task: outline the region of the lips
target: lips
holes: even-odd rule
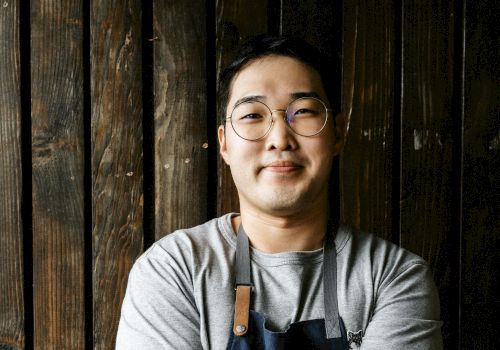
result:
[[[262,168],[266,170],[277,173],[286,173],[295,171],[300,169],[302,166],[296,162],[284,160],[281,160],[277,161],[273,161],[267,164]]]

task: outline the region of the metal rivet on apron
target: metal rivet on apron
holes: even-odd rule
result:
[[[245,326],[240,324],[241,325],[237,325],[236,327],[236,331],[239,333],[244,333],[246,331],[246,327]]]

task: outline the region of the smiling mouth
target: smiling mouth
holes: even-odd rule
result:
[[[263,167],[263,171],[264,170],[276,173],[290,173],[298,170],[303,168],[302,166],[298,164],[291,161],[276,161],[268,164]]]

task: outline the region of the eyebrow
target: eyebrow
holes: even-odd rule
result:
[[[293,99],[303,98],[304,97],[311,97],[320,99],[320,98],[319,94],[313,91],[305,91],[303,92],[297,92],[290,94]]]
[[[252,95],[250,96],[246,96],[239,99],[235,102],[234,106],[236,106],[242,103],[249,102],[255,102],[255,101],[259,102],[263,102],[266,98],[265,96],[259,95]]]
[[[237,100],[234,105],[235,106],[236,106],[242,103],[249,102],[263,102],[266,100],[266,96],[258,95],[253,95],[249,96],[246,96]],[[320,98],[319,94],[313,91],[303,91],[299,92],[295,92],[290,94],[291,99],[294,100],[299,98],[308,97],[312,97],[320,99]]]

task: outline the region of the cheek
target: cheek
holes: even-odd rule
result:
[[[304,145],[303,149],[305,153],[310,155],[313,157],[323,160],[333,158],[334,154],[334,143],[332,139],[327,137],[321,137],[323,138],[311,139],[307,145]]]
[[[316,176],[324,177],[328,175],[331,169],[332,162],[335,154],[333,149],[334,147],[333,143],[325,139],[310,145],[310,146],[307,150],[305,149],[305,153],[311,155],[310,158],[313,164],[314,172],[316,172]]]
[[[259,152],[258,148],[258,144],[244,140],[240,138],[236,135],[232,134],[233,135],[227,135],[226,142],[227,150],[227,154],[229,158],[231,167],[233,172],[241,173],[249,170],[247,169],[253,169],[258,162],[258,156]]]

